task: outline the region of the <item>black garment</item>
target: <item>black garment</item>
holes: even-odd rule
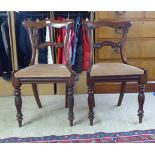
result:
[[[16,13],[16,30],[17,46],[18,62],[20,68],[24,68],[28,66],[30,62],[32,54],[31,44],[30,41],[27,30],[24,28],[23,24],[22,24],[25,18],[24,15],[26,13]],[[38,63],[47,63],[47,50],[45,49],[39,49],[38,58]],[[46,29],[44,29],[39,32],[40,39],[39,40],[40,43],[45,41],[46,37],[45,34],[46,36]]]
[[[48,62],[48,49],[46,48],[41,48],[43,49],[39,49],[38,53],[39,51],[38,56],[38,63],[41,64],[47,64]],[[46,28],[43,28],[39,30],[39,41],[37,42],[42,43],[46,42]]]
[[[9,33],[8,22],[6,21],[1,24],[1,29],[3,42],[7,56],[10,57],[11,57],[11,51],[10,42]]]
[[[19,68],[23,68],[27,65],[24,65],[22,61],[24,60],[22,59],[24,54],[22,54],[22,51],[20,43],[20,37],[21,39],[20,32],[22,24],[23,18],[21,17],[20,16],[17,12],[15,12],[16,20],[15,19],[15,24],[16,38],[16,44],[17,54],[18,66]]]
[[[2,34],[0,30],[0,76],[2,76],[4,71],[6,71],[7,67],[7,57],[4,46],[2,38]],[[1,26],[1,22],[0,24]]]
[[[18,62],[19,68],[23,68],[27,67],[30,63],[32,52],[31,45],[28,34],[27,30],[25,29],[23,25],[23,21],[25,20],[24,16],[20,13],[15,12],[16,19],[15,22],[16,39],[16,43],[17,51]]]
[[[1,60],[2,62],[1,58],[1,54],[0,57],[0,76],[2,76],[3,72],[2,64]],[[0,50],[1,50],[1,49],[0,48]]]
[[[12,65],[11,56],[11,49],[10,44],[9,33],[8,22],[6,21],[2,23],[1,26],[1,36],[3,44],[5,49],[5,54],[3,51],[3,56],[4,60],[2,60],[4,64],[3,65],[4,69],[3,67],[4,70],[3,71],[3,78],[7,80],[10,80],[11,78]]]
[[[82,31],[82,27],[81,18],[80,21],[80,25],[77,37],[78,37],[78,40],[76,50],[75,63],[73,67],[73,70],[77,72],[78,73],[82,72],[83,60],[83,44]],[[76,33],[76,30],[75,31]]]
[[[24,68],[28,66],[30,64],[32,53],[31,45],[27,31],[24,27],[22,23],[23,21],[21,20],[19,24],[20,30],[18,36],[19,34],[18,39],[19,37],[18,43],[19,43],[18,48],[19,52],[18,50],[19,62],[20,68]]]

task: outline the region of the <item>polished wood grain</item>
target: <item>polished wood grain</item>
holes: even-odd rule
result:
[[[132,18],[132,19],[136,18],[140,19],[144,17],[144,12],[140,11],[142,12],[136,11],[99,11],[97,12],[96,13],[96,17],[98,20],[107,19],[126,19],[130,18],[128,19]]]
[[[96,19],[100,20],[105,19],[130,19],[135,20],[139,19],[137,20],[146,19],[153,19],[154,21],[155,15],[155,11],[96,11],[96,15],[95,13]]]
[[[139,59],[143,58],[144,59],[150,58],[155,59],[155,51],[154,53],[155,45],[155,39],[130,39],[126,41],[125,52],[126,57],[130,59],[135,59],[135,58]],[[111,49],[110,47],[104,47],[100,49],[97,49],[96,56],[98,61],[99,60],[103,60],[103,61],[107,59],[115,58],[119,58],[119,50],[115,49]],[[113,41],[115,41],[114,38]]]
[[[139,21],[132,21],[133,27],[132,25],[131,29],[128,34],[128,38],[136,38],[151,37],[155,37],[155,30],[154,32],[155,26],[155,21],[141,21],[137,20]],[[107,27],[103,27],[105,28],[100,28],[97,30],[96,31],[97,38],[95,39],[111,38],[120,38],[120,37],[121,32],[116,30],[118,29],[114,29]]]
[[[155,11],[145,11],[144,16],[144,18],[149,19],[147,18],[152,18],[154,21],[155,17]]]

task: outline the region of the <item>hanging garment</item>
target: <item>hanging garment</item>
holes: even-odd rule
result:
[[[37,49],[36,48],[36,53],[35,60],[34,64],[39,64],[38,61],[39,50]],[[36,21],[37,22],[40,20],[37,18]],[[33,33],[34,33],[34,32],[33,31]]]
[[[41,48],[37,51],[39,51],[38,56],[38,63],[41,64],[47,64],[48,62],[48,57],[47,59],[48,53],[48,49],[46,48]],[[41,30],[37,33],[39,33],[39,38],[38,43],[41,44],[39,43],[44,43],[46,40],[46,28],[41,28],[43,29],[39,29]]]
[[[64,36],[63,37],[64,33],[62,27],[61,29],[57,28],[59,29],[56,29],[56,42],[59,44],[63,42]],[[63,53],[63,48],[57,48],[57,62],[58,64],[62,64],[63,57],[64,51]],[[64,21],[66,19],[62,17],[57,17],[56,20],[60,21]]]
[[[66,29],[64,28],[60,29],[56,29],[56,39],[57,43],[59,43],[60,44],[61,42],[62,44],[65,38],[66,33]],[[64,48],[57,48],[57,58],[58,64],[66,64],[65,53],[64,52]],[[62,17],[58,17],[57,20],[59,21],[63,21],[66,19]]]
[[[12,65],[11,56],[11,49],[10,45],[9,32],[8,23],[9,22],[5,21],[1,24],[1,27],[2,39],[4,46],[7,58],[6,67],[6,72],[3,72],[3,78],[6,80],[10,80],[11,78]]]
[[[67,51],[69,55],[71,61],[73,48],[74,34],[75,36],[74,31],[74,26],[73,26],[69,35],[70,40],[69,41],[68,45],[67,46]],[[56,39],[57,43],[63,43],[63,42],[65,38],[66,33],[66,29],[64,28],[62,29],[56,29]],[[65,54],[64,52],[64,48],[57,48],[57,60],[59,64],[66,64]],[[66,19],[62,17],[58,17],[57,20],[62,21]]]
[[[22,52],[20,46],[20,32],[22,24],[21,21],[23,21],[22,17],[20,17],[19,13],[15,12],[14,11],[16,18],[15,26],[16,36],[16,47],[17,51],[16,49],[17,54],[18,66],[18,68],[24,68],[23,62],[24,64],[23,60],[23,57]]]
[[[66,33],[66,29],[64,28],[61,29],[57,31],[59,31],[59,35],[61,36],[59,36],[61,39],[62,40],[58,43],[63,43],[63,42],[65,38]],[[61,58],[60,62],[62,63],[60,64],[66,64],[65,56],[64,49],[65,48],[61,48],[61,50],[58,48],[61,53],[59,53],[59,55]],[[66,19],[62,17],[58,17],[59,22],[60,21],[64,21]],[[60,40],[59,38],[58,42]],[[61,34],[60,35],[60,33],[61,33]]]
[[[66,51],[69,56],[70,60],[70,62],[73,54],[72,50],[73,51],[74,44],[73,46],[72,41],[73,43],[75,34],[74,32],[74,25],[71,29],[71,30],[69,34],[69,41],[67,47],[67,51]],[[62,64],[66,64],[65,53],[64,52],[64,48],[62,48]],[[66,33],[66,29],[63,29],[62,32],[63,33],[62,37],[63,35],[62,40],[63,38],[62,43],[64,41]]]
[[[4,75],[3,74],[3,70],[2,63],[3,65],[2,60],[1,52],[0,53],[0,76]],[[0,50],[1,51],[1,47]]]
[[[17,49],[18,63],[19,67],[18,65],[19,68],[23,68],[27,67],[30,63],[32,54],[32,50],[30,41],[27,30],[24,28],[23,24],[22,24],[25,19],[24,13],[19,13],[15,12],[16,16],[16,21],[15,25],[16,23],[15,29],[16,27],[16,33],[17,47],[16,45]],[[38,60],[35,59],[35,63],[38,63]]]
[[[16,12],[16,21],[15,25],[16,23],[15,29],[16,27],[16,31],[17,47],[17,52],[18,60],[19,68],[24,68],[28,66],[30,62],[31,58],[32,52],[31,46],[29,38],[27,31],[24,27],[22,23],[25,18],[24,18],[22,14]]]
[[[74,47],[72,59],[72,65],[75,65],[75,61],[77,49],[78,39],[78,37],[80,29],[81,22],[81,18],[79,15],[76,19],[75,30],[74,44]]]
[[[52,53],[50,53],[55,51],[51,51],[51,48],[53,48],[49,46],[47,47],[48,53],[48,59],[47,57],[48,61],[48,64],[53,64]],[[50,35],[49,28],[47,25],[46,30],[46,42],[49,42],[50,40]],[[53,42],[53,33],[52,32],[54,31],[51,30],[51,39]]]
[[[1,25],[2,38],[5,49],[7,56],[11,56],[11,51],[10,44],[9,33],[8,22],[3,22]]]
[[[62,49],[62,64],[66,64],[65,56],[64,49],[63,47]],[[62,30],[62,43],[64,41],[66,33],[66,29],[64,27]]]
[[[74,24],[71,30],[72,31],[71,36],[71,42],[72,52],[70,56],[71,56],[70,60],[72,61],[74,51],[75,41],[75,26]]]
[[[90,63],[90,47],[89,40],[85,26],[82,26],[83,41],[83,71],[87,71],[89,69]],[[87,21],[89,20],[87,19],[86,19]]]
[[[20,29],[18,33],[19,36],[18,37],[19,41],[18,39],[18,51],[19,49],[18,54],[20,68],[24,68],[28,66],[30,63],[32,52],[31,46],[28,34],[22,23],[23,19],[21,19],[19,23],[20,24],[19,27]]]
[[[38,64],[38,57],[39,53],[38,55],[39,52],[37,48],[36,51],[36,55],[34,64]]]
[[[2,61],[1,54],[0,57],[0,76],[4,75],[3,74],[3,72]],[[1,49],[0,48],[0,50],[1,50]]]
[[[62,42],[62,29],[56,29],[56,41],[58,44]],[[62,48],[57,48],[57,63],[60,64],[62,63]]]
[[[71,61],[73,53],[74,45],[74,39],[75,35],[74,28],[74,24],[71,29],[71,31],[69,35],[69,39],[70,39],[68,44],[68,48],[66,49],[68,49],[70,61]]]
[[[3,42],[2,38],[2,34],[0,30],[0,76],[2,76],[4,71],[5,73],[7,70],[7,57]]]
[[[75,49],[73,54],[75,55],[73,69],[75,71],[78,73],[80,73],[82,71],[83,61],[83,44],[82,31],[82,27],[81,18],[77,17],[78,19],[78,28],[79,29],[75,30],[76,34],[77,42],[75,45],[74,49]]]

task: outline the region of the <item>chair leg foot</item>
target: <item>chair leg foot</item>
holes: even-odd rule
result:
[[[70,120],[70,125],[72,128],[73,124],[73,120]]]
[[[90,124],[92,127],[93,123],[94,115],[93,108],[95,105],[94,93],[94,89],[93,85],[89,85],[88,88],[88,101],[89,111],[88,116],[90,117],[88,117],[90,120]]]
[[[144,115],[138,114],[139,119],[139,123],[142,123],[142,119]]]
[[[90,119],[90,126],[93,126],[93,119]]]
[[[121,87],[121,89],[119,99],[117,105],[117,106],[121,106],[121,104],[123,99],[126,86],[126,82],[122,82]]]
[[[22,107],[22,101],[21,97],[20,86],[16,87],[15,88],[15,104],[17,112],[17,115],[16,115],[19,127],[22,127],[22,124],[23,116],[21,111]]]
[[[22,121],[18,121],[19,128],[20,127],[22,127]]]
[[[143,116],[144,112],[143,107],[145,98],[144,91],[144,89],[145,85],[143,84],[139,84],[139,90],[138,99],[139,107],[138,111],[139,123],[142,123],[142,119],[144,115]]]

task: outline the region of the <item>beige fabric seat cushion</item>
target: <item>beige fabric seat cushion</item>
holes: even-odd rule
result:
[[[68,70],[67,66],[66,66],[62,64],[35,64],[37,65],[30,66],[20,70],[15,73],[15,77],[19,78],[32,77],[70,77],[71,75],[70,71]]]
[[[94,64],[92,67],[90,74],[92,76],[105,76],[120,75],[140,75],[144,74],[144,70],[141,69],[136,67],[121,63],[97,63],[99,64]]]

